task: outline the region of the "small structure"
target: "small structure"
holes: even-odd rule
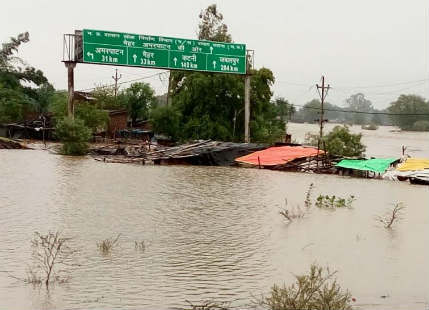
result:
[[[374,172],[373,178],[377,173],[379,177],[392,165],[398,162],[400,160],[397,158],[374,158],[370,159],[344,159],[334,166],[340,170],[340,174],[344,175],[346,171],[349,174],[353,174],[354,171],[363,172],[365,177],[370,177],[369,172]],[[363,176],[360,173],[359,176]]]
[[[429,185],[429,159],[407,158],[404,162],[400,164],[396,170],[388,171],[383,177],[387,179],[394,180],[404,181],[409,180],[413,184],[418,184]]]
[[[272,147],[243,156],[235,159],[236,163],[252,166],[274,169],[301,170],[301,168],[305,170],[304,165],[300,168],[299,166],[307,163],[314,158],[325,154],[324,152],[313,147],[293,146],[279,146],[277,147]],[[297,160],[302,160],[298,162],[294,162]]]
[[[123,130],[127,129],[128,113],[126,110],[110,110],[109,112],[108,110],[109,116],[109,122],[107,132],[109,136],[109,137],[114,138]]]

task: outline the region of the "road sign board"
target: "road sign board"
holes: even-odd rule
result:
[[[158,68],[201,71],[229,73],[242,74],[246,74],[246,46],[242,44],[218,42],[199,40],[192,40],[157,36],[143,35],[85,29],[83,31],[83,62],[105,64]]]

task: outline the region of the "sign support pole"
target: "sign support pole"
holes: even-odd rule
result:
[[[250,121],[250,75],[246,73],[245,78],[245,90],[244,88],[245,96],[244,100],[245,105],[244,109],[245,115],[245,143],[249,143],[250,141],[250,125],[249,127]]]
[[[74,106],[73,102],[74,92],[74,68],[76,67],[76,63],[74,62],[67,61],[66,60],[65,65],[67,67],[68,75],[68,100],[67,107],[68,117],[74,119]]]

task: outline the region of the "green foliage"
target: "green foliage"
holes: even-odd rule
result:
[[[389,112],[398,115],[392,115],[390,116],[392,120],[393,124],[399,127],[403,130],[420,130],[426,128],[425,123],[419,123],[415,125],[418,121],[429,121],[429,107],[429,103],[423,98],[419,96],[415,95],[400,95],[396,101],[391,103],[388,109]],[[428,115],[400,115],[402,114],[428,114]]]
[[[327,209],[346,208],[351,208],[352,204],[355,199],[353,195],[350,195],[347,199],[339,197],[337,197],[334,195],[331,196],[327,195],[319,195],[316,200],[315,205],[319,208]]]
[[[371,101],[365,98],[365,95],[362,93],[359,93],[352,95],[346,100],[347,106],[347,110],[351,111],[364,112],[373,112],[374,110]],[[365,124],[369,122],[369,114],[359,113],[347,113],[346,116],[348,121],[354,124],[358,124],[360,125]]]
[[[238,75],[176,71],[171,73],[171,89],[170,93],[173,107],[181,117],[173,116],[180,119],[179,127],[181,130],[180,135],[183,140],[194,139],[213,139],[227,141],[242,141],[244,137],[244,78]],[[284,124],[279,116],[276,104],[271,101],[272,94],[271,87],[274,82],[273,72],[265,67],[258,70],[252,70],[251,87],[251,104],[250,127],[251,140],[257,142],[271,142],[277,140],[284,132]],[[216,5],[212,5],[200,14],[200,20],[198,38],[204,40],[231,42],[232,40],[227,27],[223,22],[223,16],[217,9]],[[155,120],[154,127],[158,126]]]
[[[126,97],[123,90],[122,92],[119,92],[115,98],[115,91],[114,87],[100,86],[95,88],[91,95],[96,99],[96,103],[98,108],[106,110],[113,110],[122,109],[126,107]]]
[[[419,120],[414,123],[412,128],[413,128],[414,131],[429,131],[429,120]]]
[[[19,57],[14,56],[21,44],[29,41],[29,34],[27,32],[19,35],[15,38],[11,38],[9,43],[3,43],[0,52],[0,123],[18,121],[22,119],[26,111],[36,111],[42,113],[46,112],[49,104],[50,97],[53,92],[53,88],[48,82],[42,71],[26,65]],[[24,81],[27,84],[37,87],[23,86]]]
[[[329,309],[342,310],[347,310],[351,309],[351,295],[349,291],[343,291],[334,276],[337,272],[330,272],[329,268],[325,269],[313,263],[308,274],[294,276],[297,281],[289,286],[283,285],[284,286],[275,285],[271,288],[271,292],[269,296],[264,298],[261,303],[272,310],[325,310]]]
[[[150,115],[151,120],[153,125],[153,130],[158,133],[166,135],[170,137],[174,140],[180,140],[180,134],[181,130],[180,129],[181,115],[179,111],[177,111],[175,107],[171,106],[159,106],[151,110]]]
[[[206,8],[206,10],[201,12],[199,16],[200,20],[198,38],[200,40],[206,40],[222,42],[232,42],[231,34],[228,34],[228,29],[227,25],[223,23],[223,16],[217,9],[217,4],[212,4]]]
[[[155,100],[154,91],[148,83],[137,82],[133,84],[123,92],[121,96],[125,96],[125,100],[127,109],[132,122],[133,127],[135,123],[138,118],[147,119],[149,115],[149,111],[150,107],[154,104]]]
[[[323,149],[326,147],[325,151],[327,151],[330,155],[348,157],[361,157],[367,148],[361,143],[362,134],[352,134],[347,126],[335,126],[333,130],[322,138],[322,142],[320,147]],[[312,134],[306,134],[306,142],[314,146],[318,145],[319,136]]]
[[[109,120],[109,116],[107,111],[103,110],[97,108],[94,104],[86,102],[75,102],[75,116],[79,119],[83,120],[86,127],[90,128],[93,133],[97,132],[99,130],[105,130],[108,124]]]
[[[83,155],[87,153],[88,149],[88,142],[91,136],[91,130],[87,127],[85,125],[83,120],[77,118],[73,119],[66,117],[57,121],[55,129],[55,134],[58,139],[63,143],[62,150],[63,155]]]

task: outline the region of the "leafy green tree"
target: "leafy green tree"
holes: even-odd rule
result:
[[[309,123],[313,123],[318,121],[320,117],[321,105],[321,101],[318,99],[314,99],[305,104],[299,111],[294,114],[294,120],[296,120]],[[338,106],[328,103],[330,102],[325,102],[324,105],[325,112],[324,113],[324,119],[331,121],[337,121],[341,122],[344,121],[344,113],[341,112],[342,108]]]
[[[335,126],[332,131],[327,134],[323,136],[322,141],[320,148],[325,150],[331,155],[337,156],[352,157],[363,157],[366,147],[361,143],[362,134],[352,134],[347,126]],[[319,135],[311,134],[306,134],[306,142],[314,146],[318,146],[319,142]]]
[[[347,106],[347,110],[361,112],[370,112],[374,111],[374,109],[371,101],[365,98],[365,95],[362,93],[359,93],[352,95],[346,100]],[[361,125],[369,122],[369,114],[359,113],[348,113],[347,118],[350,122]]]
[[[93,134],[99,130],[105,130],[108,124],[109,120],[108,112],[104,110],[97,108],[94,104],[86,102],[75,102],[75,116],[83,121],[86,126],[91,129]]]
[[[62,153],[65,155],[83,155],[87,153],[89,147],[88,142],[91,136],[91,129],[85,126],[84,121],[78,118],[73,119],[65,116],[65,118],[58,120],[55,129],[55,134],[58,139],[63,143],[62,148]]]
[[[134,126],[138,118],[142,118],[147,119],[149,115],[149,110],[151,106],[155,101],[154,91],[148,83],[136,82],[138,83],[134,83],[121,94],[125,97],[126,106],[133,126]]]
[[[11,38],[9,42],[1,44],[0,54],[0,122],[6,122],[17,121],[21,119],[26,111],[31,111],[46,112],[49,99],[49,94],[52,93],[53,88],[48,82],[43,72],[25,64],[20,58],[15,55],[20,45],[29,41],[29,34],[27,32],[18,35],[16,38]],[[24,86],[23,83],[36,86],[37,87]]]
[[[158,106],[152,109],[150,113],[150,118],[153,124],[153,130],[158,133],[166,135],[170,137],[174,140],[180,140],[180,127],[181,115],[179,111],[175,107],[171,106],[172,105],[168,106]]]
[[[179,71],[171,72],[171,90],[172,104],[180,116],[181,139],[214,139],[226,141],[237,140],[243,140],[244,124],[244,77],[237,75]],[[272,93],[271,88],[274,82],[273,72],[265,67],[260,69],[251,71],[251,100],[250,131],[252,141],[274,140],[271,135],[278,137],[279,128],[284,131],[284,127],[278,118],[275,104],[271,102]],[[217,9],[216,5],[211,5],[199,15],[200,19],[198,36],[199,40],[207,40],[225,42],[233,42],[227,27],[223,22],[223,16]]]
[[[88,127],[92,133],[98,132],[96,131],[106,129],[109,119],[107,111],[99,108],[97,104],[93,103],[75,101],[75,117],[83,121],[86,127]],[[66,91],[56,91],[52,96],[50,110],[53,114],[56,120],[60,120],[67,116],[67,96],[68,96]]]
[[[419,121],[429,121],[429,103],[422,97],[415,95],[400,95],[398,99],[390,104],[388,110],[392,115],[390,116],[393,124],[399,127],[403,130],[418,130],[424,128]],[[414,114],[423,114],[421,115],[412,115]]]
[[[96,103],[98,108],[106,110],[114,110],[126,108],[126,97],[124,91],[118,93],[115,98],[115,92],[114,87],[104,86],[97,86],[92,93],[92,97],[96,98]]]

